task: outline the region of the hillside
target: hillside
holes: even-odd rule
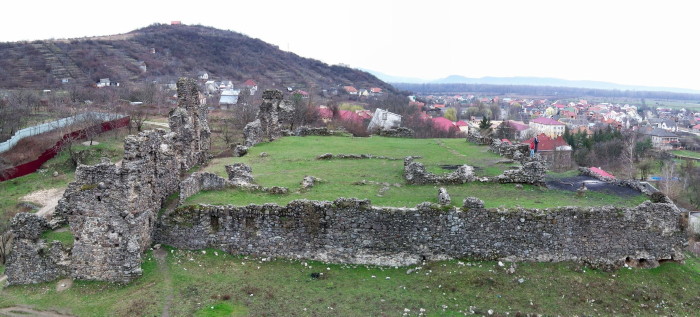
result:
[[[167,83],[180,76],[197,76],[199,72],[207,72],[211,78],[236,82],[253,79],[263,86],[291,87],[312,90],[318,90],[341,85],[354,85],[360,87],[377,87],[393,91],[392,87],[366,72],[339,66],[331,66],[317,60],[301,57],[293,53],[280,50],[275,46],[239,33],[201,26],[171,25],[152,25],[126,34],[88,38],[26,42],[0,43],[0,89],[27,88],[44,89],[60,87],[63,79],[82,85],[88,85],[98,82],[100,78],[109,78],[113,81],[121,82],[142,81]]]

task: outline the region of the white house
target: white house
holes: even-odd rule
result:
[[[382,109],[377,108],[368,126],[368,131],[384,130],[399,127],[401,123],[401,116]]]
[[[219,102],[220,105],[233,105],[237,104],[239,93],[240,95],[240,90],[232,89],[227,89],[222,91],[221,96]]]
[[[534,130],[538,134],[543,133],[551,138],[555,138],[559,136],[564,134],[565,128],[565,124],[556,120],[549,118],[540,117],[530,121],[529,124],[530,128]]]

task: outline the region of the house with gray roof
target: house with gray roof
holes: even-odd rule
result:
[[[661,128],[655,128],[651,130],[642,133],[651,138],[652,146],[657,149],[665,150],[678,149],[681,145],[679,139],[677,135]]]

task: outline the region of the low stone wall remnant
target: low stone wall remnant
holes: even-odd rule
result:
[[[487,210],[477,198],[465,199],[465,209],[445,209],[438,205],[425,203],[413,208],[374,207],[368,201],[342,198],[332,202],[296,200],[283,207],[274,204],[238,206],[184,206],[164,216],[155,233],[156,242],[186,249],[220,248],[233,254],[311,259],[330,262],[387,265],[410,265],[424,261],[463,258],[491,260],[556,262],[573,261],[605,269],[619,268],[631,259],[655,264],[660,260],[683,260],[683,248],[687,243],[686,230],[679,220],[682,214],[673,203],[644,203],[632,208],[602,207],[565,207],[541,210],[531,209]]]
[[[447,174],[439,175],[427,172],[423,164],[414,161],[414,157],[409,156],[404,159],[404,178],[408,184],[424,185],[427,184],[441,184],[445,185],[450,184],[462,184],[476,180],[476,176],[474,174],[473,167],[466,165],[459,166],[456,171]]]
[[[516,144],[507,143],[497,139],[492,139],[489,150],[494,153],[507,158],[517,160],[521,160],[521,159],[529,156],[529,145],[525,144],[516,143]]]
[[[398,128],[386,129],[382,129],[378,131],[378,136],[390,137],[409,138],[413,138],[415,135],[415,131],[409,128],[403,127],[396,127]]]
[[[8,277],[8,285],[25,284],[33,284],[51,281],[61,277],[69,275],[70,271],[68,265],[71,252],[58,241],[48,242],[40,238],[42,233],[48,229],[48,224],[44,218],[31,213],[18,213],[11,221],[11,230],[15,237],[12,246],[12,250],[9,255],[5,272]]]
[[[338,132],[331,130],[326,127],[313,127],[303,126],[294,130],[293,135],[302,137],[307,136],[331,136],[339,134]]]
[[[545,176],[547,169],[546,164],[536,158],[531,159],[527,157],[517,169],[507,170],[500,175],[493,178],[492,180],[496,182],[503,183],[531,184],[541,186],[545,186]]]
[[[317,160],[345,159],[374,159],[397,160],[402,160],[399,158],[390,157],[384,156],[377,156],[370,154],[338,154],[326,153],[316,157]],[[416,156],[414,158],[421,158]]]

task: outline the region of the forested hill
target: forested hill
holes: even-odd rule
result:
[[[122,83],[145,81],[169,82],[180,76],[196,76],[201,72],[207,72],[210,78],[240,82],[251,79],[266,87],[274,86],[279,88],[290,87],[313,90],[342,85],[353,85],[359,88],[377,87],[393,91],[393,87],[366,72],[340,66],[331,66],[317,60],[301,57],[293,53],[280,50],[275,46],[239,33],[201,26],[173,25],[152,25],[126,34],[78,39],[0,43],[0,88],[25,88],[48,89],[65,85],[61,80],[82,85],[91,85],[103,78]]]

